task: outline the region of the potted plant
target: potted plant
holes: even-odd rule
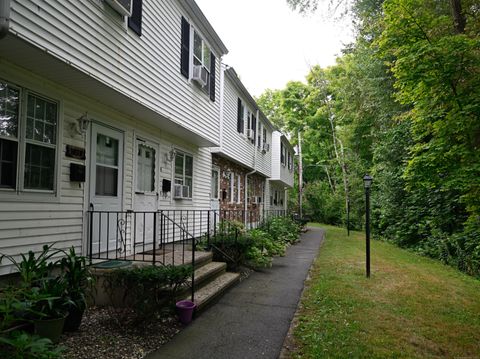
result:
[[[63,259],[60,262],[63,277],[66,287],[66,294],[69,298],[68,313],[65,323],[64,331],[77,331],[80,325],[87,303],[86,296],[93,287],[94,283],[94,279],[86,263],[85,257],[76,255],[74,247],[71,247],[69,251]]]
[[[64,325],[68,312],[68,306],[71,302],[66,295],[66,284],[62,277],[46,278],[39,282],[39,286],[32,287],[26,298],[34,327],[35,333],[41,336],[49,339],[53,342],[57,341],[62,333]]]

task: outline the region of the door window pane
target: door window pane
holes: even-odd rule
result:
[[[109,167],[102,166],[97,164],[96,169],[96,181],[95,194],[99,196],[112,196],[116,197],[118,192],[117,184],[118,182],[118,169]]]
[[[118,166],[118,147],[119,140],[115,139],[102,134],[97,134],[97,145],[96,158],[97,164],[100,164],[112,166]]]
[[[55,149],[28,143],[26,144],[25,167],[24,186],[26,189],[53,190],[54,186],[55,160]]]
[[[0,82],[0,135],[2,136],[17,137],[18,125],[19,101],[19,91],[15,89],[8,86],[7,84]]]
[[[137,166],[137,191],[144,192],[153,192],[155,189],[155,155],[156,151],[152,148],[141,144],[140,143],[138,147]]]
[[[17,142],[1,139],[0,140],[0,188],[15,188],[16,184],[17,152]]]
[[[97,136],[96,159],[96,181],[95,194],[101,196],[117,196],[118,192],[118,171],[119,141],[116,139],[99,133]]]

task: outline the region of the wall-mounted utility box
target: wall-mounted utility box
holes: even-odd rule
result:
[[[86,175],[85,166],[80,164],[74,163],[70,163],[70,181],[75,182],[85,182],[86,178]]]

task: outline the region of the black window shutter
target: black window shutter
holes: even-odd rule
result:
[[[243,127],[244,129],[243,118],[243,109],[242,102],[240,98],[238,98],[238,102],[237,119],[237,130],[239,133],[243,133],[244,132]]]
[[[132,13],[131,17],[128,18],[128,25],[137,35],[141,36],[142,14],[142,0],[133,0]]]
[[[190,48],[190,25],[186,19],[182,16],[181,31],[181,70],[181,74],[188,79],[189,77],[189,62],[190,58],[189,54]]]
[[[211,64],[210,65],[210,99],[211,101],[215,101],[215,76],[216,62],[216,58],[213,53],[211,53],[210,60]]]

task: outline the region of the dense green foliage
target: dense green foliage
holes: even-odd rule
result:
[[[363,175],[368,172],[375,178],[372,192],[373,226],[377,236],[443,261],[473,275],[480,275],[480,8],[475,0],[436,1],[432,0],[359,0],[347,2],[356,26],[357,36],[355,42],[347,47],[335,66],[324,69],[314,66],[308,75],[306,84],[291,82],[283,90],[269,91],[268,97],[260,96],[259,103],[270,114],[274,111],[276,120],[283,119],[282,127],[295,138],[301,133],[304,165],[304,209],[314,220],[334,224],[345,224],[347,203],[350,202],[352,227],[360,229],[363,222],[364,204]],[[293,7],[301,11],[313,10],[317,2],[313,0],[287,0]]]
[[[270,267],[274,256],[284,256],[287,246],[295,243],[299,239],[300,227],[295,221],[288,217],[274,217],[265,221],[262,225],[257,228],[247,230],[241,222],[223,220],[215,234],[208,239],[206,238],[199,244],[199,248],[206,248],[210,245],[216,259],[227,262],[230,269],[236,270],[241,266],[246,266],[254,269]]]

